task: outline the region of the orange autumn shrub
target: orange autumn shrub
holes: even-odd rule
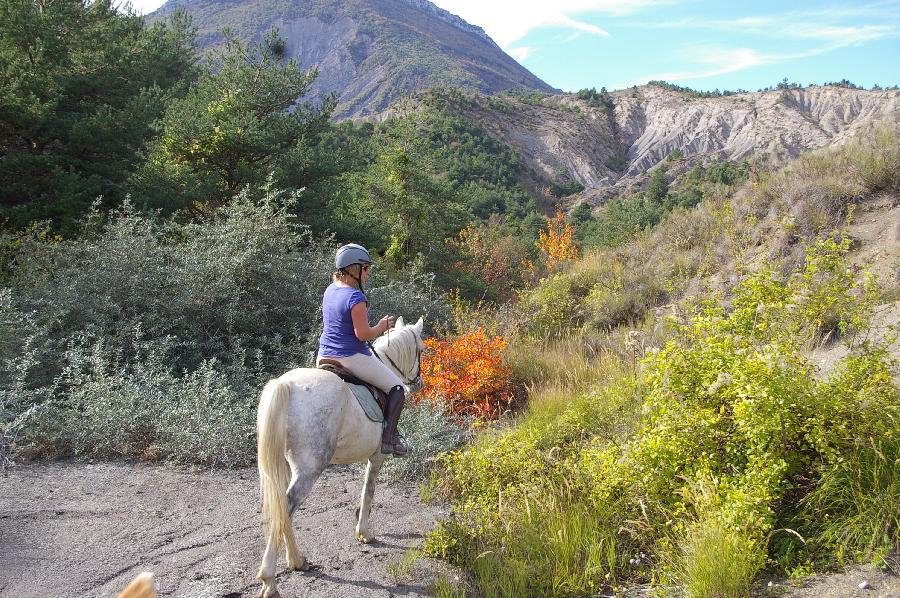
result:
[[[561,263],[575,259],[579,256],[580,250],[574,239],[574,227],[565,221],[565,215],[561,209],[557,209],[554,218],[547,218],[547,231],[539,231],[539,239],[536,243],[536,247],[540,250],[543,262],[549,273],[553,273]]]
[[[513,397],[511,381],[512,371],[503,364],[502,354],[506,347],[506,341],[500,336],[489,337],[482,327],[475,331],[449,340],[430,338],[425,341],[427,352],[423,359],[422,374],[425,385],[421,398],[443,406],[448,414],[472,416],[485,419],[496,419],[511,405]]]

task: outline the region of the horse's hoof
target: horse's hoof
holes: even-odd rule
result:
[[[257,598],[280,598],[280,594],[276,587],[268,587],[265,583],[259,593]]]
[[[296,571],[307,571],[310,567],[309,563],[305,557],[301,557],[298,561],[288,563],[289,568]]]
[[[371,542],[375,541],[375,536],[371,534],[365,533],[356,533],[357,540],[361,543],[366,544],[372,543]]]

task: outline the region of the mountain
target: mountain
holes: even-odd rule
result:
[[[286,41],[286,55],[297,60],[303,69],[318,67],[319,75],[312,93],[313,99],[335,91],[340,98],[335,116],[341,118],[359,117],[384,110],[399,98],[417,90],[435,86],[457,87],[489,94],[508,89],[555,91],[508,55],[481,29],[425,0],[171,0],[147,18],[151,21],[163,18],[180,7],[192,16],[201,49],[210,49],[222,43],[224,29],[229,28],[244,42],[260,41],[274,27]]]
[[[900,90],[871,91],[830,86],[779,90],[714,97],[704,97],[651,85],[609,93],[606,102],[590,102],[571,94],[505,94],[491,97],[475,94],[455,94],[454,109],[481,124],[487,132],[515,150],[533,174],[533,181],[576,182],[585,188],[579,197],[595,205],[629,187],[641,184],[647,172],[678,150],[682,157],[670,172],[674,176],[700,162],[721,159],[740,160],[764,155],[777,160],[792,159],[807,150],[839,144],[882,120],[900,121]],[[420,99],[414,96],[376,117],[381,119],[415,110]]]
[[[569,189],[585,187],[579,198],[594,206],[630,187],[641,185],[647,172],[677,150],[683,156],[669,170],[670,178],[700,162],[721,159],[739,160],[763,155],[786,160],[807,150],[838,144],[878,121],[900,119],[900,92],[894,90],[871,91],[834,86],[812,87],[710,97],[651,84],[605,94],[561,94],[537,78],[501,50],[483,30],[424,0],[171,0],[149,18],[158,19],[181,7],[193,17],[201,47],[209,50],[222,42],[225,27],[247,42],[260,41],[274,26],[286,41],[286,53],[303,67],[320,69],[312,97],[334,92],[340,95],[335,117],[376,121],[417,110],[435,87],[454,98],[451,105],[464,117],[477,121],[488,133],[516,151],[530,171],[523,182],[535,193],[553,202],[546,183]]]

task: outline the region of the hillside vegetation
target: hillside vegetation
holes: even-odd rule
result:
[[[510,313],[481,312],[490,329],[509,338],[508,364],[531,388],[527,411],[508,426],[483,433],[471,446],[446,456],[432,487],[452,500],[453,514],[428,539],[426,550],[466,567],[478,592],[489,596],[588,595],[642,582],[683,587],[691,596],[747,596],[757,573],[767,568],[796,574],[862,559],[897,569],[900,425],[896,335],[870,334],[874,305],[897,300],[897,282],[892,278],[878,282],[864,270],[851,266],[854,245],[846,223],[876,198],[900,192],[899,130],[893,124],[839,149],[811,154],[777,173],[759,173],[737,194],[708,198],[691,210],[676,209],[654,229],[617,248],[591,252],[528,292]],[[837,338],[850,349],[850,354],[828,371],[817,371],[808,352]]]
[[[667,161],[673,153],[679,156],[676,166],[685,171],[711,161],[751,161],[766,157],[772,162],[786,162],[809,150],[841,144],[880,121],[897,121],[900,114],[900,90],[867,90],[837,86],[788,88],[707,98],[655,84],[610,92],[586,90],[573,94],[552,94],[537,92],[508,93],[486,96],[461,90],[452,108],[466,119],[476,121],[491,135],[516,152],[532,180],[530,187],[537,196],[578,194],[573,198],[597,208],[614,197],[646,187],[648,173]],[[399,103],[383,114],[389,116],[403,114],[416,104],[417,94],[408,101]]]
[[[431,330],[443,326],[450,311],[445,289],[458,288],[468,296],[490,295],[484,234],[501,240],[488,246],[516,259],[538,255],[534,242],[546,221],[519,181],[522,166],[515,155],[476,125],[448,111],[439,93],[414,114],[377,125],[330,122],[331,102],[309,103],[287,110],[316,77],[283,57],[277,35],[248,47],[232,37],[210,61],[197,63],[190,23],[180,14],[146,29],[139,19],[101,4],[53,3],[44,12],[25,2],[9,5],[12,18],[3,20],[0,57],[7,72],[22,79],[0,98],[4,116],[31,102],[38,108],[4,121],[0,174],[6,190],[0,221],[0,463],[18,457],[129,457],[209,464],[241,465],[254,459],[253,407],[260,388],[267,378],[310,361],[319,333],[321,291],[329,284],[333,249],[345,241],[365,242],[377,257],[379,268],[368,291],[374,314],[426,316]],[[91,153],[90,138],[103,145],[119,107],[151,100],[127,148],[110,161]],[[136,77],[130,67],[161,52],[168,61],[117,88],[122,97],[98,99],[96,104],[71,100],[88,87],[108,88],[106,77]],[[441,410],[414,410],[422,437],[438,436],[452,444],[461,434]],[[25,32],[23,23],[51,39],[72,19],[86,25],[72,32],[72,44],[58,51]],[[134,37],[134,53],[121,53],[123,31]],[[22,163],[46,175],[22,178]],[[105,65],[85,73],[82,63]],[[75,130],[79,143],[67,143]]]

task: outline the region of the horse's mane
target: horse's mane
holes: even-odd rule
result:
[[[397,325],[376,339],[374,346],[379,354],[386,355],[406,374],[415,371],[418,354],[425,346],[418,330],[418,324],[403,325],[400,320]]]

